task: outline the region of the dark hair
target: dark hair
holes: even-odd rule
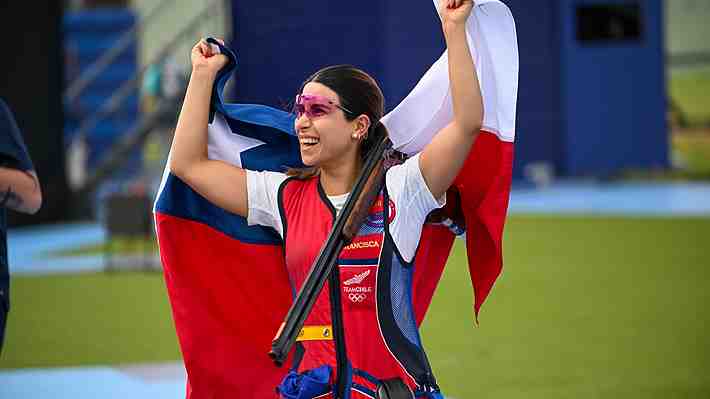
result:
[[[360,147],[360,155],[363,160],[380,139],[388,134],[386,128],[380,121],[384,113],[384,97],[380,88],[374,78],[362,70],[350,65],[336,65],[323,68],[312,75],[302,84],[299,92],[301,92],[307,83],[313,82],[322,84],[334,91],[339,97],[340,104],[350,112],[344,112],[346,120],[351,121],[363,114],[368,116],[371,123]],[[289,169],[288,174],[294,176],[305,178],[316,176],[319,172],[317,166],[298,169]]]

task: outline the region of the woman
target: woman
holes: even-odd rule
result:
[[[446,192],[463,164],[481,126],[483,109],[479,85],[466,37],[465,23],[472,10],[472,0],[442,0],[439,10],[448,51],[454,118],[420,153],[387,171],[384,187],[357,236],[339,255],[340,295],[332,298],[342,304],[348,370],[338,370],[338,376],[345,376],[346,397],[359,398],[375,397],[375,392],[384,380],[399,379],[420,397],[441,397],[421,344],[411,305],[411,270],[425,218],[430,211],[444,205]],[[170,171],[216,205],[247,218],[249,223],[272,227],[283,237],[288,274],[295,289],[300,287],[358,176],[364,159],[376,140],[386,134],[386,129],[379,121],[384,112],[383,96],[376,82],[367,74],[351,66],[333,66],[318,71],[304,83],[295,103],[296,118],[294,128],[299,138],[302,161],[308,168],[291,177],[282,173],[250,171],[207,158],[207,128],[211,93],[216,74],[226,64],[226,57],[216,53],[206,42],[200,41],[192,50],[192,73],[176,130],[169,163]],[[308,398],[330,394],[336,360],[336,348],[332,338],[331,302],[324,288],[307,320],[299,338],[304,352],[293,365],[293,371],[279,387],[282,397]]]

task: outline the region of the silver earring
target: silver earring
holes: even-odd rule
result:
[[[353,132],[352,137],[352,138],[357,140],[359,137],[357,134],[358,133]]]

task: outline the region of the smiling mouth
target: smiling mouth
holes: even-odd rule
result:
[[[306,147],[310,147],[314,146],[319,143],[319,139],[311,137],[301,137],[300,139],[299,137],[299,142],[302,146]]]

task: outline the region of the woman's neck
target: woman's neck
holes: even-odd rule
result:
[[[326,194],[331,196],[349,193],[354,185],[362,166],[361,159],[357,156],[348,162],[339,162],[332,165],[322,165],[320,169],[320,182]]]

